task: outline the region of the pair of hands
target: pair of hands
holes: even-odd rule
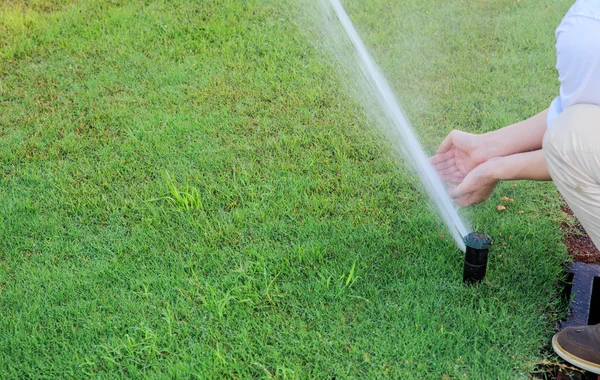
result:
[[[497,165],[497,158],[491,158],[485,152],[485,148],[480,135],[477,135],[455,130],[446,137],[439,147],[435,155],[428,159],[440,176],[442,182],[449,183],[448,193],[455,203],[462,207],[466,207],[487,200],[500,180],[493,174]]]

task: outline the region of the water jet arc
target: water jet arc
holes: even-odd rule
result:
[[[365,46],[339,0],[328,0],[345,30],[354,47],[364,74],[376,90],[378,99],[386,115],[394,125],[401,138],[403,145],[430,197],[434,200],[456,243],[464,253],[466,248],[462,238],[467,235],[467,230],[450,200],[442,183],[434,169],[431,165],[402,110],[392,90]]]

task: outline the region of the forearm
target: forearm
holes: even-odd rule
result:
[[[493,176],[499,180],[528,180],[547,181],[551,180],[542,149],[524,153],[520,153],[493,159]]]
[[[502,180],[520,180],[524,179],[535,180],[551,180],[544,157],[543,151],[540,149],[535,151],[493,158],[480,165],[467,174],[463,181],[456,186],[448,190],[449,194],[458,205],[464,207],[481,202],[489,198],[497,183]]]
[[[545,110],[534,116],[528,119],[492,132],[481,135],[481,148],[487,158],[508,156],[519,153],[535,151],[541,149],[544,134],[547,128],[547,117],[548,109]]]

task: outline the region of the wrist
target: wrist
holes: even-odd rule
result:
[[[483,165],[485,165],[485,175],[488,180],[494,181],[499,182],[497,181],[509,179],[508,166],[507,168],[505,157],[493,157],[486,161]]]
[[[494,158],[501,157],[505,155],[505,153],[502,148],[502,144],[498,142],[498,136],[495,135],[497,131],[493,131],[478,135],[478,153],[484,160],[484,162]]]

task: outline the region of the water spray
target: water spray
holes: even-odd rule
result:
[[[412,128],[392,90],[367,49],[339,0],[328,0],[354,47],[358,62],[365,77],[375,91],[380,104],[387,117],[391,121],[400,137],[399,141],[404,147],[429,195],[435,202],[457,245],[465,254],[463,279],[466,284],[480,283],[484,278],[486,273],[489,249],[493,240],[487,235],[477,232],[467,233],[467,229],[459,216],[434,168],[430,164]]]
[[[460,218],[445,189],[438,175],[429,162],[427,157],[414,133],[412,128],[392,90],[367,49],[339,0],[328,0],[330,4],[347,34],[354,47],[357,58],[364,75],[375,91],[380,104],[387,117],[395,127],[394,131],[400,136],[399,141],[404,147],[407,155],[411,160],[428,194],[435,202],[458,247],[464,252],[466,251],[464,239],[468,232],[463,222]]]

